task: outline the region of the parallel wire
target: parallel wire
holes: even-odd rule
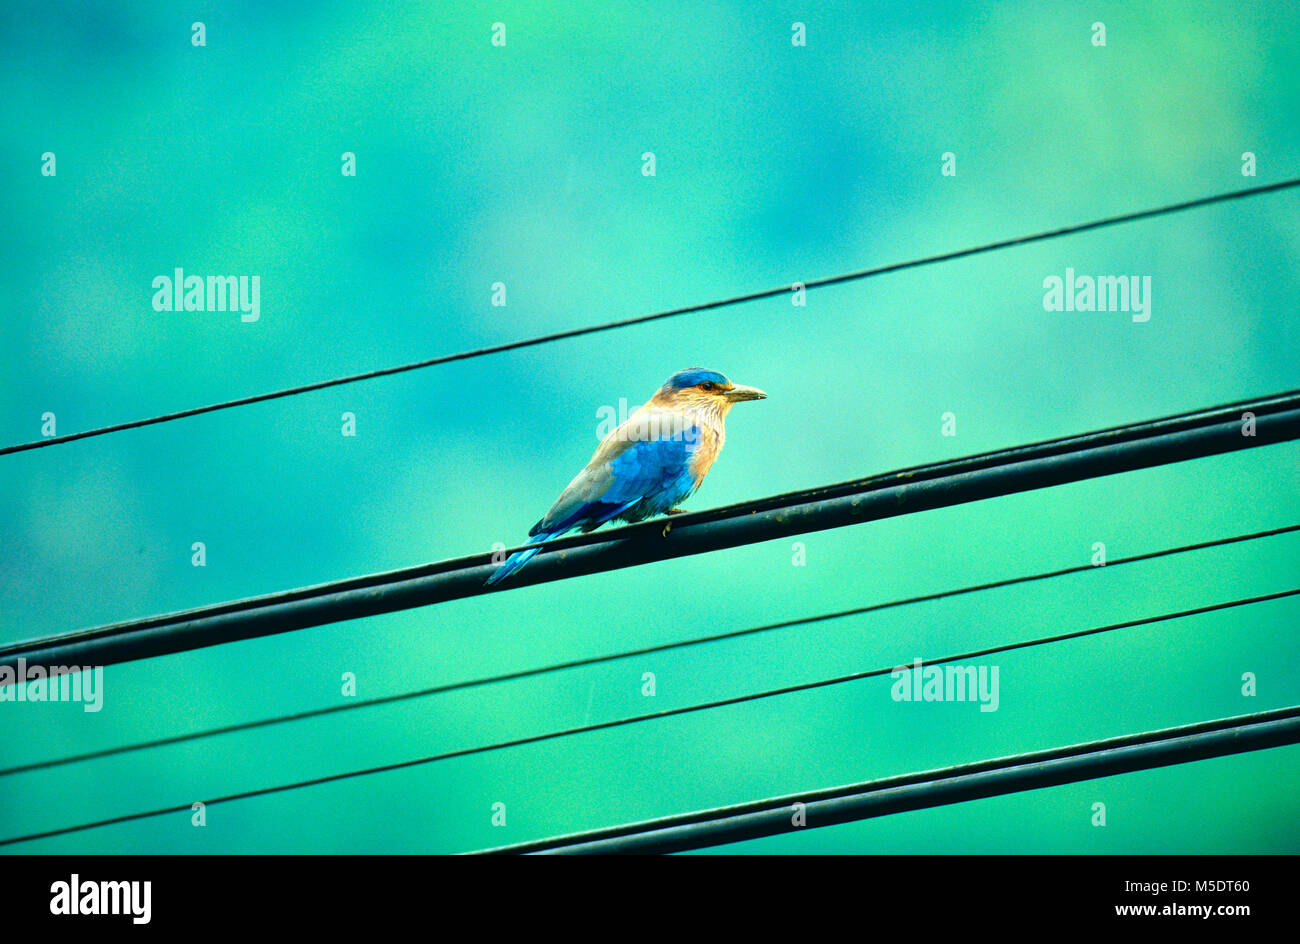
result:
[[[544,675],[626,659],[686,648],[905,606],[1092,571],[1106,570],[1127,564],[1277,536],[1300,531],[1300,524],[1286,526],[1148,552],[1115,559],[1102,566],[1087,564],[998,580],[821,614],[792,619],[613,653],[587,657],[474,679],[438,685],[411,691],[197,731],[0,769],[0,777],[39,770],[283,724]]]
[[[763,291],[429,359],[65,435],[0,448],[0,455],[20,452],[438,365],[777,296],[793,290],[793,284]],[[375,705],[698,644],[897,606],[1093,569],[1086,565],[774,624],[611,655],[595,657],[409,693],[202,732],[0,771],[1,775],[51,766],[327,714],[347,708]],[[564,737],[826,687],[889,673],[893,666],[698,704],[553,732],[223,796],[208,802],[212,804],[236,801]],[[1298,178],[1042,232],[803,283],[809,289],[844,283],[1016,246],[1300,186]],[[978,657],[1298,595],[1300,588],[983,649],[930,661],[930,666]],[[190,803],[1,840],[2,846],[189,810]],[[1120,559],[1112,565],[1297,530],[1291,527]]]
[[[957,250],[799,283],[794,283],[726,298],[509,342],[234,399],[208,405],[8,446],[0,447],[0,455],[16,453],[171,421],[435,366],[544,344],[684,315],[702,312],[770,298],[789,293],[800,283],[808,290],[856,281],[1018,246],[1161,216],[1254,196],[1283,191],[1300,186],[1300,177],[1176,203],[992,242]]]
[[[800,692],[810,691],[891,673],[898,665],[858,672],[812,682],[799,683],[723,699],[575,727],[356,770],[346,771],[300,781],[228,794],[205,802],[207,806],[272,795],[299,789],[416,767],[451,759],[486,753],[655,720],[684,715]],[[927,666],[982,658],[991,655],[1069,640],[1300,595],[1300,587],[1290,590],[1240,599],[1013,643],[999,645],[927,661]],[[179,805],[119,816],[0,840],[0,847],[191,810],[192,802]]]
[[[869,477],[770,496],[659,521],[641,522],[602,533],[559,538],[542,546],[543,554],[513,581],[516,588],[689,556],[899,516],[1300,439],[1300,390],[924,465]],[[473,555],[90,628],[0,645],[0,668],[15,668],[23,663],[55,666],[106,665],[172,654],[502,591],[485,581],[500,563],[485,552]],[[1242,417],[1254,415],[1254,436],[1243,435]]]
[[[944,767],[690,812],[476,851],[481,854],[666,854],[735,843],[792,832],[791,809],[800,809],[805,817],[795,832],[992,797],[1300,743],[1300,705],[1284,708],[1142,732]]]

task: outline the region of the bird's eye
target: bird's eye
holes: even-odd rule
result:
[[[711,391],[716,388],[716,384],[712,382],[705,382],[700,385],[703,390],[707,391]]]

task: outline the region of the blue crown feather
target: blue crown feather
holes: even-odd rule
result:
[[[730,386],[730,381],[723,375],[715,371],[696,367],[682,370],[672,375],[664,384],[665,389],[681,390],[707,382],[711,382],[725,386]]]

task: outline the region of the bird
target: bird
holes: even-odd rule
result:
[[[765,399],[767,394],[754,387],[735,384],[718,371],[696,367],[677,371],[658,389],[654,396],[603,439],[587,466],[574,477],[544,517],[529,530],[528,547],[510,556],[487,580],[488,586],[502,581],[520,569],[542,549],[540,544],[575,530],[588,532],[611,520],[636,522],[661,514],[683,514],[678,505],[698,489],[725,442],[725,417],[737,402]]]

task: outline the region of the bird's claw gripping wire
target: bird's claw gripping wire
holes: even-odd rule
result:
[[[671,508],[664,513],[668,515],[678,515],[687,513],[685,509],[677,508]],[[666,539],[672,527],[672,522],[668,521],[662,530],[662,536]]]

